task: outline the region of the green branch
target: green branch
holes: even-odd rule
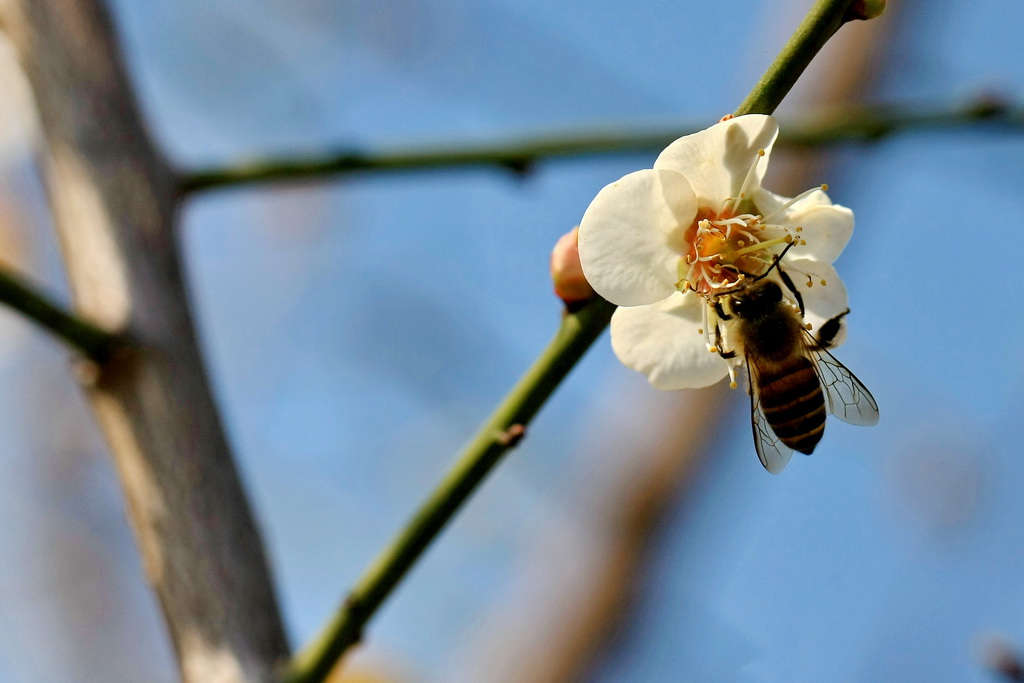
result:
[[[522,438],[527,424],[607,325],[615,306],[596,297],[576,313],[567,313],[554,339],[506,397],[468,445],[449,472],[421,506],[407,525],[369,567],[320,636],[293,660],[285,674],[287,683],[321,683],[348,649],[360,640],[364,626],[450,519],[504,454]],[[796,67],[778,59],[740,111],[744,113],[772,113],[810,58],[825,42],[814,31],[827,31],[830,37],[839,26],[853,0],[819,0],[783,52],[796,62]]]
[[[544,160],[614,154],[632,154],[659,151],[676,139],[707,127],[696,122],[691,125],[577,132],[553,133],[503,143],[447,145],[428,148],[374,152],[343,151],[304,158],[255,160],[229,167],[202,169],[182,174],[181,192],[185,194],[241,185],[324,178],[342,174],[426,170],[474,167],[498,168],[521,174],[529,171],[535,164]],[[895,106],[860,106],[788,120],[781,125],[782,133],[775,146],[819,146],[844,141],[873,142],[887,135],[911,129],[966,126],[989,120],[999,121],[1016,127],[1024,127],[1024,108],[1014,108],[997,100],[983,97],[955,107]]]
[[[118,343],[118,337],[68,312],[38,292],[22,279],[8,271],[0,269],[0,301],[23,314],[89,358],[99,363],[107,359]]]
[[[831,2],[824,0],[816,3],[758,83],[734,114],[772,113],[792,87],[813,58],[845,22],[852,2]],[[841,6],[842,11],[836,11],[836,6]]]
[[[444,478],[408,524],[378,557],[352,591],[322,635],[296,658],[287,680],[292,683],[322,681],[345,651],[360,640],[363,626],[453,515],[505,453],[521,439],[525,432],[525,427],[607,325],[616,306],[596,297],[577,312],[565,315],[556,336],[483,425]]]

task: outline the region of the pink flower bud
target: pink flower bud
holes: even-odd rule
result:
[[[577,241],[579,227],[577,226],[560,238],[552,251],[550,267],[555,293],[569,307],[580,304],[588,300],[594,295],[594,291],[585,277],[581,265]]]

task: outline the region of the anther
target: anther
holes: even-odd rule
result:
[[[738,385],[737,386],[737,382],[733,381],[730,381],[729,386],[730,389],[736,389]]]
[[[820,282],[821,286],[827,286],[827,282],[825,279],[821,279]]]

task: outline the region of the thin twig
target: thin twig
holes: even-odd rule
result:
[[[121,337],[108,332],[90,322],[72,314],[35,289],[20,277],[8,271],[0,269],[0,301],[18,311],[97,363],[102,364],[116,347],[124,341]]]
[[[543,160],[615,154],[632,154],[659,151],[677,138],[704,128],[705,124],[696,123],[661,127],[595,129],[583,134],[577,131],[552,132],[511,141],[485,144],[452,144],[433,147],[375,151],[343,150],[305,157],[278,159],[268,158],[181,173],[180,193],[187,194],[244,185],[312,179],[325,179],[346,174],[484,167],[503,169],[518,174],[526,173]],[[849,109],[788,120],[781,127],[783,132],[776,146],[820,146],[843,141],[873,142],[893,133],[914,129],[973,125],[981,121],[994,120],[1015,126],[1024,126],[1024,108],[1015,108],[990,97],[979,97],[960,106],[904,106],[882,105]]]
[[[518,441],[527,424],[607,325],[616,306],[596,297],[576,313],[566,314],[554,339],[493,413],[463,452],[453,467],[405,527],[367,570],[322,633],[293,660],[284,675],[287,683],[321,683],[348,649],[360,640],[364,626],[458,509],[514,442]],[[737,113],[773,113],[813,54],[826,42],[814,34],[814,30],[828,31],[828,37],[834,34],[853,0],[819,0],[782,52],[797,62],[794,67],[778,59]]]

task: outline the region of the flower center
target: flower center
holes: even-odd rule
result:
[[[693,290],[709,301],[717,292],[735,285],[745,277],[756,277],[765,273],[771,266],[776,254],[774,247],[794,241],[803,227],[775,224],[775,220],[798,202],[816,192],[828,190],[828,185],[812,188],[791,199],[765,216],[741,211],[758,210],[751,201],[757,184],[757,167],[767,153],[762,149],[757,151],[736,195],[725,200],[720,210],[700,207],[692,224],[685,231],[683,254],[678,265],[677,291]]]
[[[733,286],[742,278],[762,275],[770,266],[775,254],[774,247],[794,240],[788,232],[783,237],[765,238],[765,227],[781,227],[768,225],[760,215],[747,213],[734,214],[728,203],[721,213],[702,208],[685,234],[683,248],[687,250],[679,261],[677,289],[684,292],[690,289],[706,297],[712,296],[719,290]]]

